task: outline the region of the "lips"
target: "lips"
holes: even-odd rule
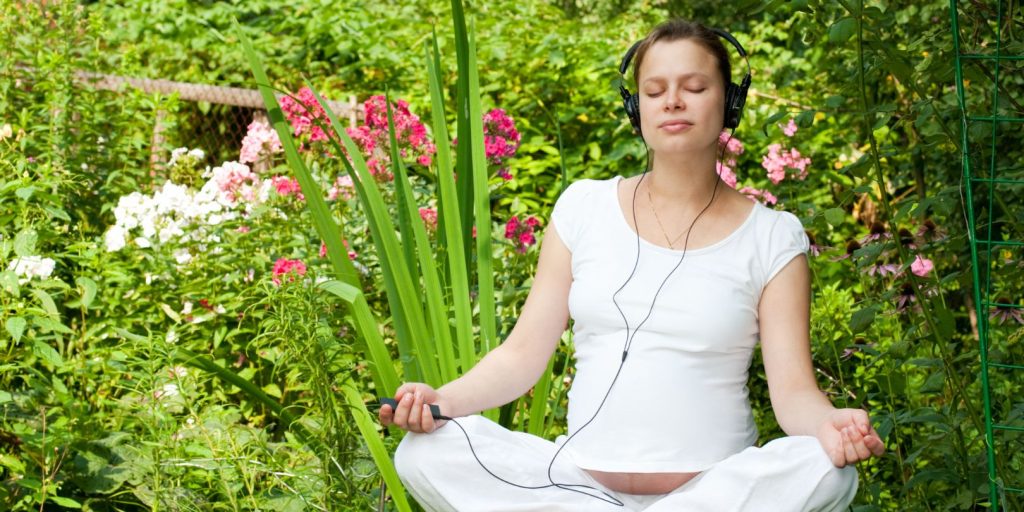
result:
[[[685,120],[670,120],[659,124],[659,128],[671,131],[685,130],[693,126],[693,123]]]

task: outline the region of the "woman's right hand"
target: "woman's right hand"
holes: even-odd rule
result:
[[[443,398],[438,392],[428,385],[423,383],[405,383],[397,389],[395,399],[399,405],[393,411],[391,405],[382,405],[379,410],[379,420],[383,426],[394,425],[411,432],[424,433],[432,432],[445,423],[443,420],[434,420],[428,405],[435,404],[440,408],[442,415],[447,415]]]

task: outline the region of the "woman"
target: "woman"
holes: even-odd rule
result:
[[[395,453],[396,469],[412,494],[427,510],[640,510],[653,511],[842,510],[851,502],[858,486],[854,463],[883,453],[884,447],[864,410],[834,408],[817,386],[810,355],[808,242],[800,223],[792,214],[770,210],[720,182],[716,169],[720,134],[727,123],[726,92],[731,77],[727,51],[715,32],[699,24],[674,19],[656,28],[636,47],[634,74],[639,91],[636,123],[651,154],[648,172],[636,177],[577,181],[560,196],[543,240],[535,280],[518,321],[506,341],[464,375],[436,390],[419,383],[406,383],[397,390],[398,407],[382,406],[380,422],[410,431]],[[574,320],[577,371],[569,395],[569,437],[553,442],[507,430],[474,413],[510,402],[530,389],[545,369],[571,314]],[[746,386],[752,350],[759,340],[774,413],[787,436],[758,447]],[[457,428],[434,419],[427,404],[437,405],[442,415],[458,419]]]

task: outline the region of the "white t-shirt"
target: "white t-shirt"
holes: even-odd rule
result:
[[[757,436],[746,387],[753,349],[758,339],[758,304],[764,285],[793,258],[808,251],[809,243],[800,221],[790,213],[771,210],[757,202],[742,225],[717,244],[686,251],[684,261],[663,286],[649,319],[635,336],[622,372],[594,421],[569,441],[565,450],[580,468],[613,472],[697,472],[755,443]],[[561,239],[570,250],[573,280],[569,300],[574,333],[576,372],[569,395],[568,424],[571,435],[594,415],[619,366],[626,339],[625,323],[612,301],[612,295],[627,280],[637,257],[637,233],[630,227],[618,202],[617,189],[621,176],[608,180],[581,180],[568,187],[557,201],[551,219]],[[683,254],[642,240],[636,274],[616,298],[633,330],[643,319],[659,286]]]

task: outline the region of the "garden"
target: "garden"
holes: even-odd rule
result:
[[[621,109],[618,65],[627,48],[665,18],[682,17],[727,29],[748,49],[753,82],[739,129],[722,137],[721,181],[757,202],[798,215],[811,242],[811,337],[816,377],[834,405],[869,410],[887,453],[856,466],[861,481],[852,511],[1020,510],[1024,502],[1024,88],[1024,6],[1013,0],[895,2],[854,0],[539,0],[350,2],[259,0],[245,2],[1,0],[0,32],[7,42],[0,68],[0,510],[421,510],[399,482],[391,458],[404,433],[377,423],[378,400],[409,380],[439,386],[468,370],[511,332],[532,283],[542,237],[558,195],[574,180],[636,175],[647,154]],[[553,439],[566,432],[567,392],[574,378],[572,331],[566,331],[544,375],[527,395],[483,415],[509,428]],[[142,81],[231,87],[250,92],[258,106],[238,106],[135,86]],[[757,350],[748,385],[761,443],[784,435],[773,414]]]

